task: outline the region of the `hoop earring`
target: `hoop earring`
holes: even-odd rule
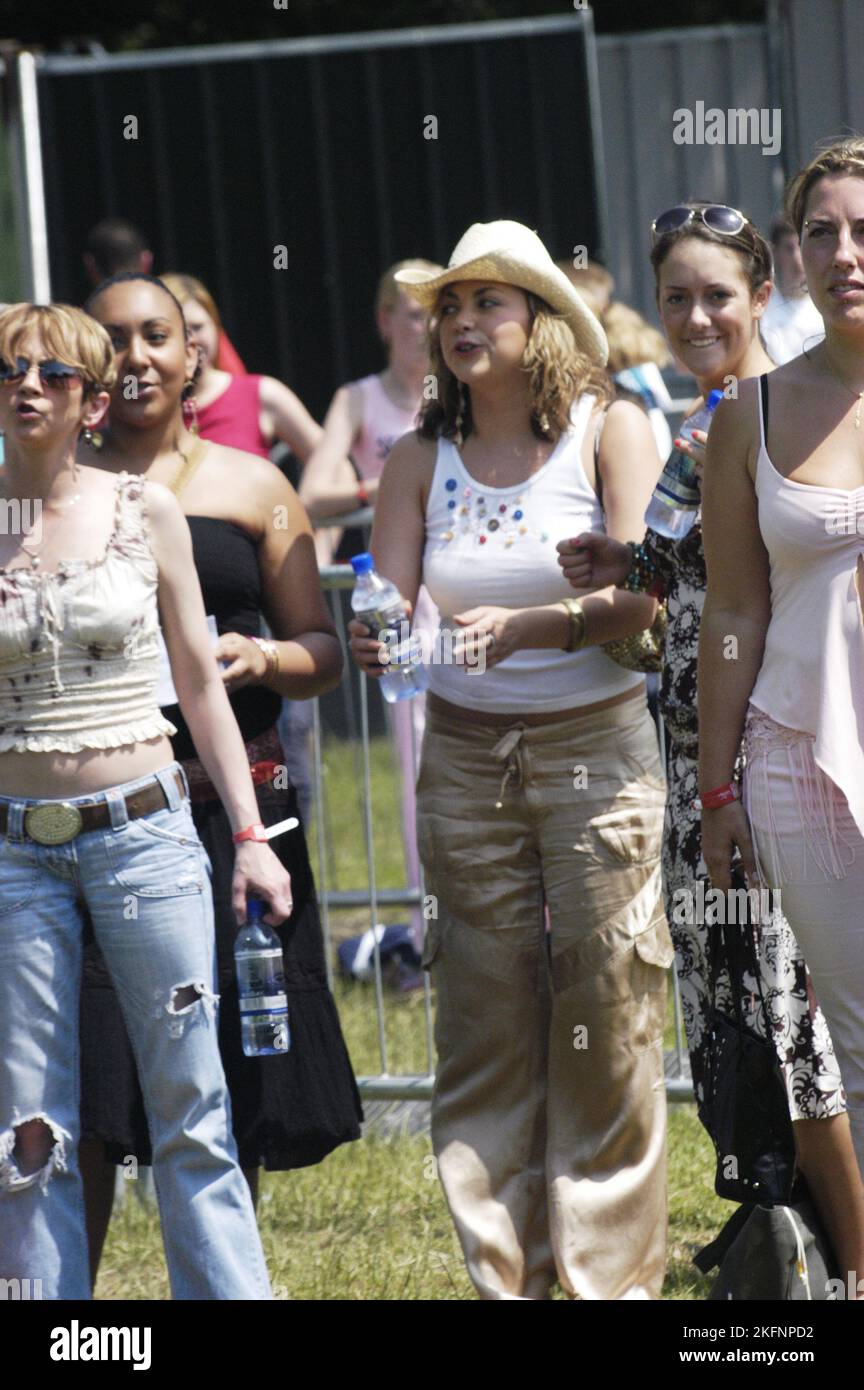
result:
[[[91,429],[90,427],[85,427],[82,432],[83,438],[86,444],[94,450],[98,452],[102,447],[104,442],[104,437],[100,431]]]
[[[184,383],[190,394],[184,396],[182,403],[183,420],[189,432],[195,435],[199,435],[200,431],[196,398],[192,392],[195,383],[190,380]]]
[[[463,431],[464,416],[467,410],[467,403],[464,383],[460,382],[458,390],[458,406],[454,424],[454,442],[457,448],[461,448],[464,442]]]

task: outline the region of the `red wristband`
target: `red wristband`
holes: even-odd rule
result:
[[[236,845],[248,840],[267,843],[266,830],[262,823],[255,823],[233,834],[233,842]]]
[[[736,800],[740,800],[740,792],[736,783],[730,782],[704,793],[692,802],[693,809],[700,811],[706,809],[717,809]]]

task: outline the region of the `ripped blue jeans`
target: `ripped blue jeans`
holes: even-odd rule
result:
[[[81,970],[82,904],[89,910],[95,934],[115,982],[138,1065],[152,1139],[154,1173],[172,1293],[175,1299],[259,1300],[271,1295],[249,1190],[237,1162],[228,1097],[217,1043],[213,914],[209,862],[175,778],[177,763],[158,774],[168,805],[129,821],[124,798],[153,779],[140,778],[92,797],[69,798],[75,804],[107,800],[112,824],[54,846],[35,843],[22,831],[26,802],[2,796],[8,818],[5,836],[0,834],[0,1279],[40,1279],[44,1299],[88,1299],[90,1294],[82,1186],[77,1160],[79,1125],[78,1017]],[[41,1159],[27,1161],[23,1135],[31,1137],[41,1136]]]

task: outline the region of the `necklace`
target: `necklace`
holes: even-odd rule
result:
[[[41,557],[28,548],[27,543],[23,537],[19,542],[19,548],[29,558],[31,569],[37,569],[41,562]],[[74,496],[63,508],[64,513],[70,511],[81,499],[81,493]],[[42,539],[34,544],[35,550],[41,550],[45,542],[44,534]],[[41,526],[42,512],[40,508],[38,520]]]
[[[207,448],[207,442],[199,437],[195,437],[189,449],[185,451],[179,445],[175,445],[172,451],[178,454],[181,461],[172,479],[165,484],[175,495],[179,495],[202,460]],[[140,476],[144,479],[149,473],[149,465]],[[110,453],[111,445],[108,440],[108,449]]]
[[[169,489],[178,497],[194,472],[202,460],[207,448],[207,442],[199,437],[194,439],[191,446],[185,454],[177,445],[176,452],[180,453],[181,463],[174,477],[168,485]]]
[[[856,430],[861,428],[861,419],[862,401],[864,401],[864,390],[856,391],[849,387],[830,362],[827,353],[823,353],[823,357],[829,371],[835,378],[851,395],[857,399],[857,404],[854,421]],[[812,361],[809,353],[806,349],[804,354],[808,359],[808,361]]]

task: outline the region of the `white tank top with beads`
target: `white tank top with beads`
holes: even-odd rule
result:
[[[645,677],[616,665],[598,646],[571,653],[556,649],[522,649],[487,671],[472,670],[447,658],[452,654],[453,615],[483,605],[519,608],[551,604],[574,595],[557,561],[556,542],[587,530],[605,530],[601,505],[582,468],[581,449],[595,397],[584,394],[573,407],[570,428],[561,436],[546,463],[525,481],[510,487],[481,486],[468,472],[454,443],[440,438],[427,506],[423,581],[441,614],[441,625],[429,666],[429,690],[452,703],[474,709],[508,713],[566,710],[619,695],[642,684]]]

